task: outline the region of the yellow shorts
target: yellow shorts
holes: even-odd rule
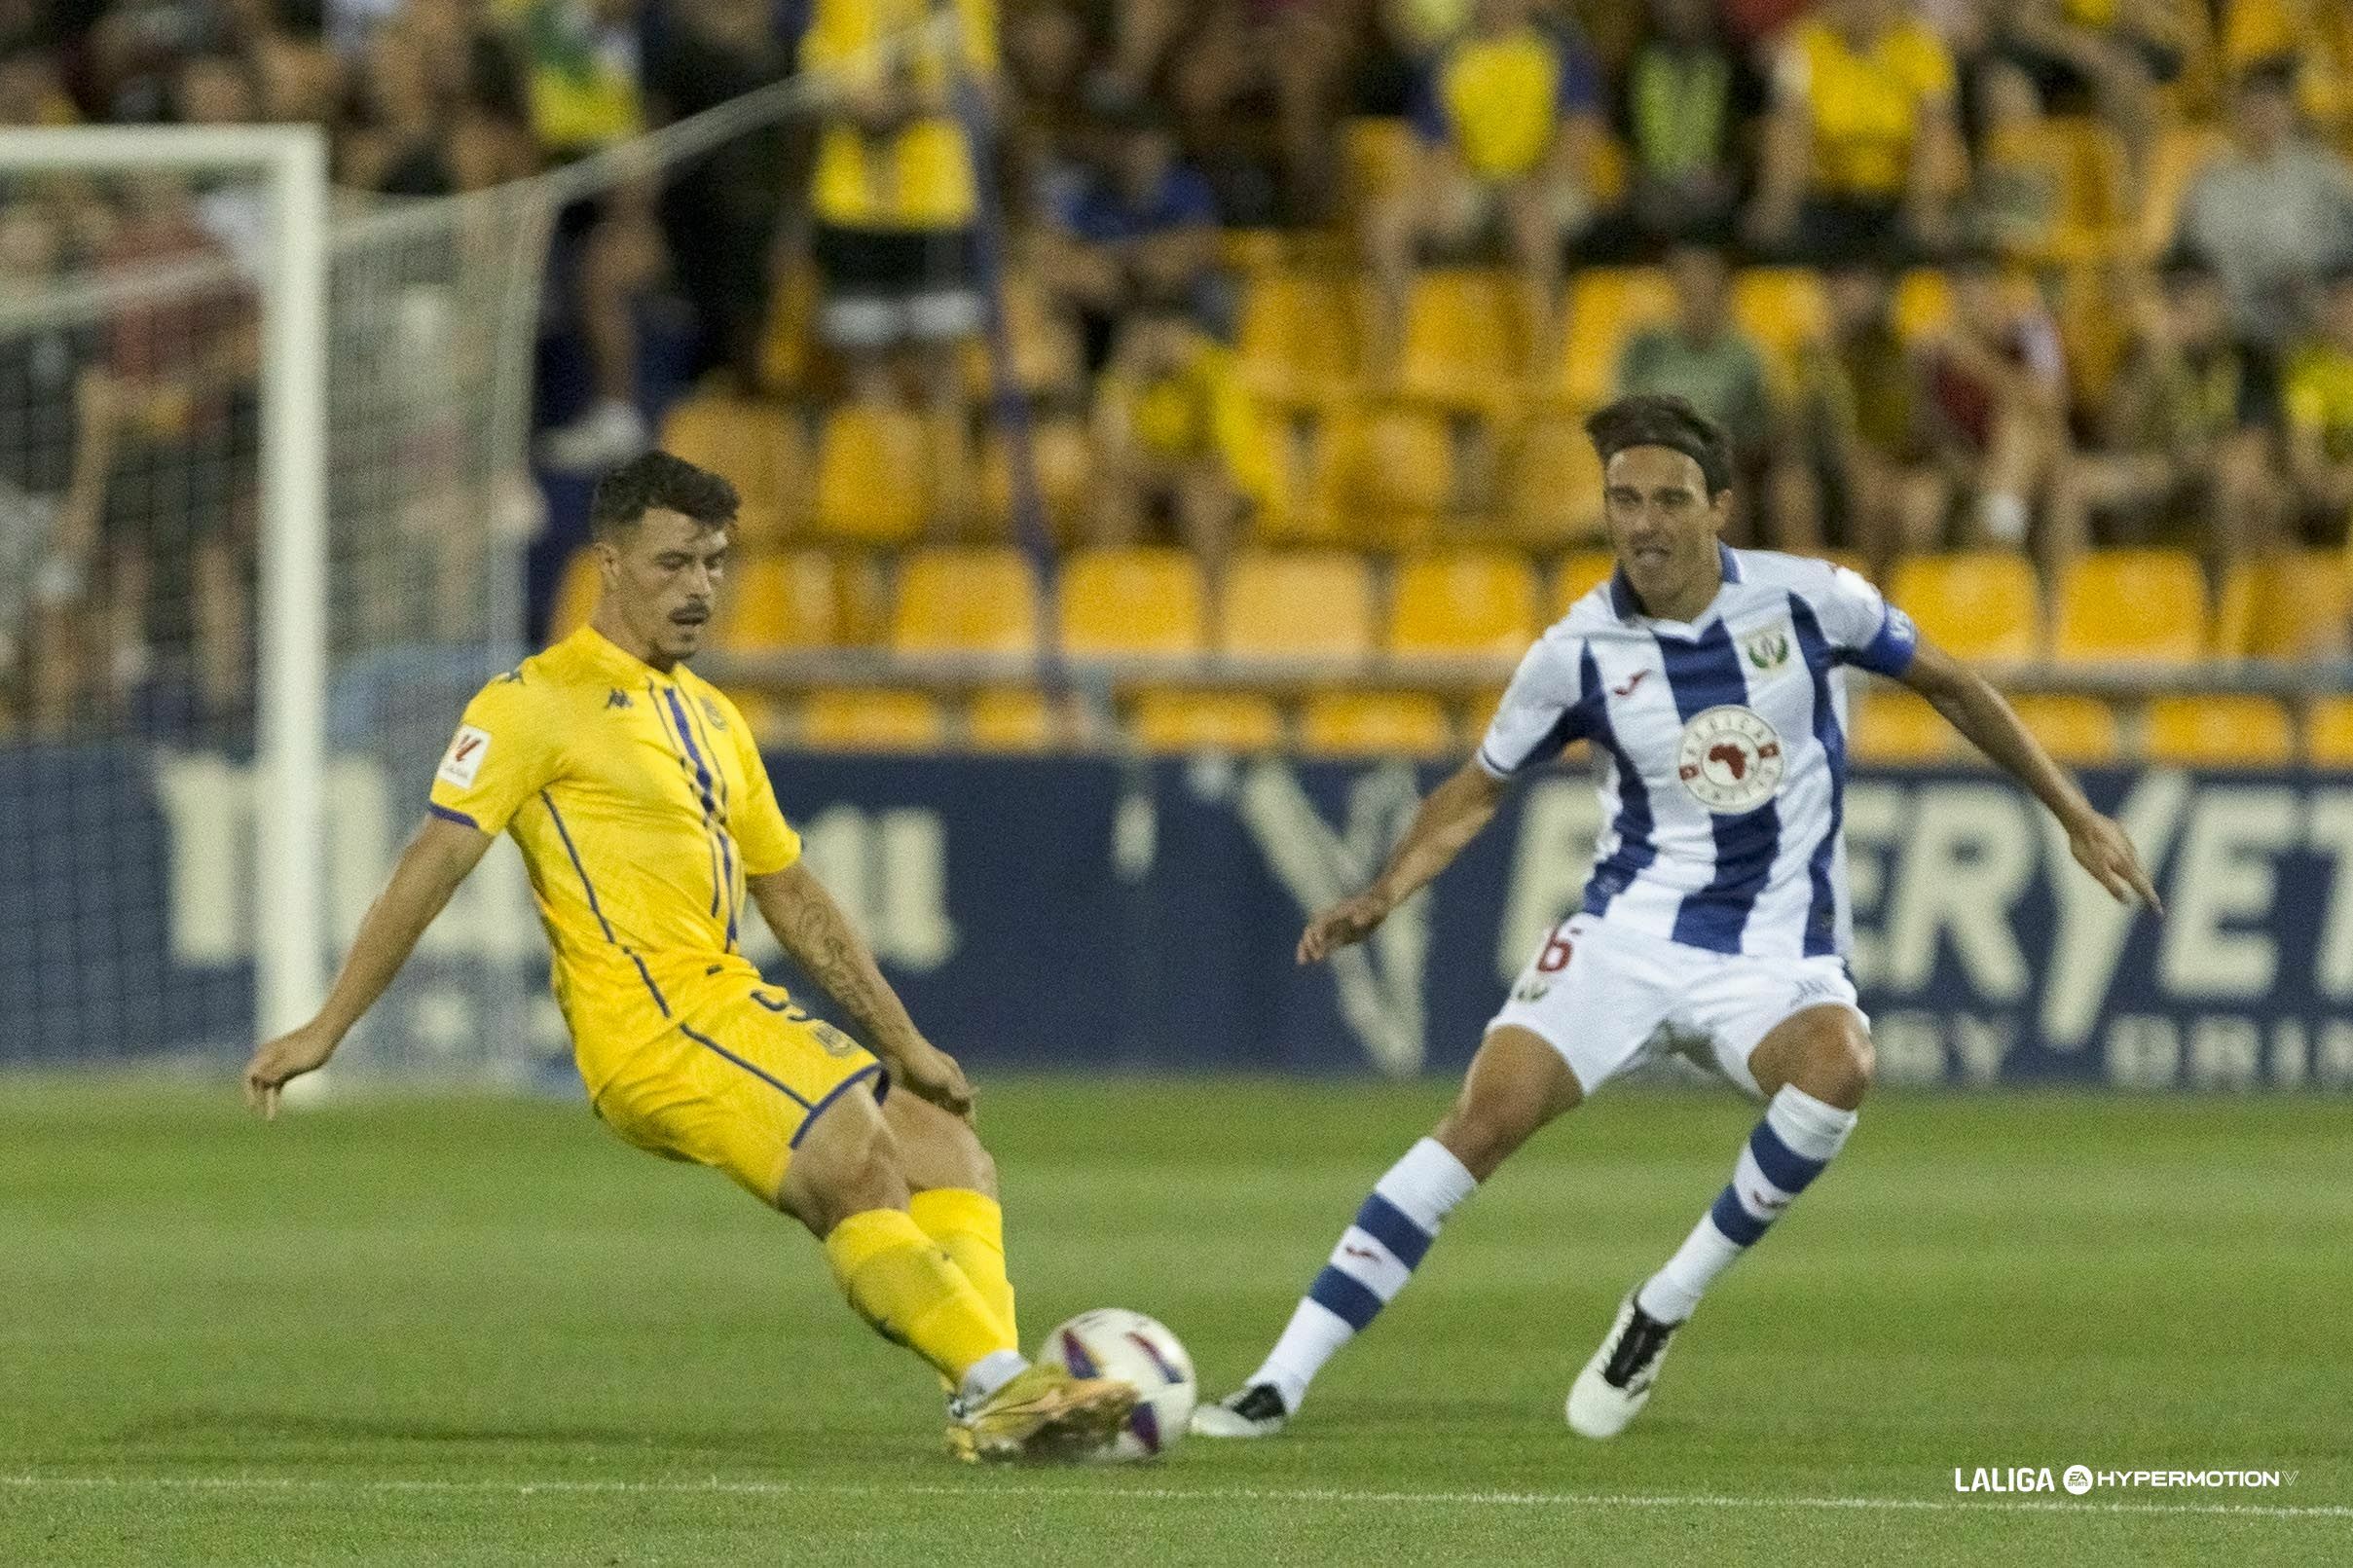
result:
[[[863,1085],[879,1100],[889,1084],[879,1061],[843,1031],[810,1016],[772,987],[747,990],[737,981],[685,1006],[674,996],[672,1028],[657,1039],[597,1064],[611,1070],[593,1101],[596,1113],[623,1139],[657,1154],[717,1168],[764,1202],[774,1202],[794,1149],[815,1117],[841,1095]]]

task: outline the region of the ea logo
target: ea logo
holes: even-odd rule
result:
[[[1694,716],[1683,729],[1678,755],[1678,778],[1690,794],[1715,814],[1734,814],[1750,810],[1773,798],[1784,772],[1785,758],[1779,735],[1763,717],[1746,707],[1727,705],[1709,709]]]

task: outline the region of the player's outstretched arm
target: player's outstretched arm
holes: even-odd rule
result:
[[[325,1064],[347,1034],[394,977],[430,923],[490,846],[492,837],[472,827],[434,817],[428,818],[406,849],[386,885],[366,915],[324,1005],[310,1024],[260,1045],[244,1071],[243,1087],[249,1106],[274,1119],[283,1084]]]
[[[1464,765],[1423,800],[1406,834],[1380,874],[1369,889],[1314,915],[1298,943],[1297,961],[1304,965],[1322,961],[1337,949],[1363,940],[1398,904],[1436,878],[1491,820],[1508,786],[1474,761]]]
[[[2122,826],[2094,809],[2072,779],[2030,733],[2004,699],[1981,676],[1944,651],[1922,640],[1901,681],[1926,697],[1971,745],[2032,791],[2068,830],[2072,853],[2078,862],[2119,901],[2138,900],[2161,916],[2162,905]]]
[[[848,1011],[875,1052],[891,1067],[896,1081],[921,1098],[962,1116],[971,1113],[974,1094],[956,1060],[925,1039],[882,973],[872,954],[821,882],[798,861],[780,870],[748,878],[749,889],[775,936],[805,972]]]

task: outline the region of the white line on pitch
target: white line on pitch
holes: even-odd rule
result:
[[[1879,1497],[1752,1497],[1722,1494],[1657,1494],[1223,1487],[1040,1485],[1015,1481],[999,1484],[796,1482],[720,1478],[642,1480],[559,1478],[529,1480],[366,1477],[353,1479],[255,1476],[136,1476],[26,1474],[0,1476],[0,1486],[21,1489],[147,1489],[490,1494],[680,1494],[771,1496],[918,1496],[947,1498],[1107,1498],[1126,1501],[1383,1504],[1526,1508],[1583,1507],[2212,1515],[2283,1518],[2353,1518],[2353,1505],[2292,1505],[2009,1499],[1978,1502]]]

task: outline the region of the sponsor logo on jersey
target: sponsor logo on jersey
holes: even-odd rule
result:
[[[1736,814],[1754,809],[1774,797],[1784,774],[1786,761],[1780,736],[1766,719],[1746,706],[1724,705],[1705,710],[1684,726],[1678,752],[1678,778],[1688,792],[1714,814]]]
[[[1742,641],[1743,650],[1750,666],[1760,673],[1770,673],[1781,669],[1788,663],[1791,650],[1791,638],[1787,627],[1778,626],[1750,636]]]
[[[435,775],[439,780],[460,788],[472,786],[493,740],[488,732],[471,725],[460,725]]]

